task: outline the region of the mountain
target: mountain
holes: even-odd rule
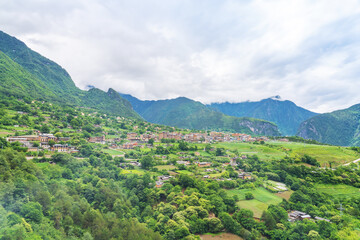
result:
[[[201,103],[184,97],[180,97],[175,99],[152,101],[142,101],[130,95],[122,94],[125,99],[129,100],[136,112],[146,120],[153,123],[168,125],[182,128],[197,129],[220,130],[226,130],[259,135],[267,135],[276,136],[280,135],[276,125],[270,122],[252,118],[240,118],[226,115],[217,111],[211,109]]]
[[[255,102],[249,102],[231,103],[227,102],[223,103],[213,103],[207,106],[213,109],[217,110],[223,113],[231,116],[242,117],[250,117],[259,119],[263,119],[268,121],[273,122],[278,126],[281,133],[288,136],[295,135],[301,123],[302,122],[318,114],[297,106],[295,103],[290,101],[281,99],[280,96],[275,96],[270,98]]]
[[[303,122],[300,126],[297,135],[306,139],[313,139],[323,143],[345,146],[360,146],[360,103],[347,109],[335,111],[330,113],[321,114],[311,118]]]
[[[21,41],[1,31],[0,32],[0,93],[20,97],[29,97],[34,99],[54,101],[65,104],[82,106],[96,109],[101,112],[118,114],[125,117],[141,118],[132,108],[130,103],[124,99],[115,91],[110,88],[107,93],[99,89],[93,88],[88,91],[83,91],[77,87],[66,70],[54,62],[42,56],[29,48]]]

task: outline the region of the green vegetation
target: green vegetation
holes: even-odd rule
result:
[[[315,184],[314,188],[323,193],[325,193],[331,195],[332,197],[341,198],[356,197],[360,197],[360,189],[352,186],[341,184],[334,185],[332,184]]]

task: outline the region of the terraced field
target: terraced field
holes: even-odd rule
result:
[[[286,156],[302,156],[306,154],[313,157],[317,159],[321,166],[327,166],[331,163],[333,167],[339,166],[352,161],[360,158],[360,154],[354,151],[347,147],[333,146],[324,145],[308,144],[293,142],[288,142],[270,141],[264,145],[249,143],[233,142],[235,143],[217,143],[213,145],[216,147],[221,147],[227,149],[231,152],[236,150],[239,154],[248,155],[257,155],[260,159],[265,160],[277,160],[281,159]]]
[[[315,187],[317,190],[323,193],[325,193],[337,198],[356,197],[360,197],[360,189],[352,186],[340,184],[336,185],[328,184],[316,184]]]

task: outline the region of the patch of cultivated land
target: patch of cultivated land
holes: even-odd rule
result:
[[[242,240],[244,239],[234,234],[228,233],[226,233],[214,234],[209,233],[207,234],[200,235],[200,239],[205,240]]]
[[[193,175],[193,173],[187,170],[176,170],[176,172],[180,174]]]
[[[317,190],[323,193],[325,193],[337,198],[356,197],[360,197],[360,188],[357,188],[355,187],[342,184],[333,185],[331,184],[316,184],[315,187]]]
[[[317,159],[323,167],[326,164],[328,167],[329,162],[333,162],[333,167],[347,163],[360,158],[360,154],[356,153],[356,152],[345,147],[333,146],[321,145],[309,144],[289,142],[288,143],[284,142],[271,142],[271,144],[280,145],[285,148],[290,149],[292,153],[295,153],[301,155],[307,154]]]
[[[293,192],[292,190],[288,190],[288,191],[277,193],[275,193],[275,195],[285,199],[288,200],[289,200],[290,197]]]
[[[8,132],[5,130],[0,130],[0,137],[7,137],[9,135],[14,135],[14,133],[12,132]]]
[[[131,174],[144,175],[145,173],[145,171],[143,170],[131,169],[133,170],[129,169],[123,169],[122,171],[121,169],[121,174]]]
[[[234,142],[236,143],[218,143],[213,145],[216,147],[222,147],[231,150],[237,150],[239,154],[250,155],[257,155],[260,159],[265,160],[281,159],[286,156],[285,152],[278,149],[273,148],[263,145],[252,144],[250,143]]]
[[[221,147],[233,151],[237,150],[239,154],[248,155],[257,155],[260,159],[265,160],[276,160],[281,159],[286,156],[292,156],[299,155],[301,156],[305,154],[309,155],[315,158],[320,162],[321,166],[329,166],[329,162],[331,162],[333,167],[347,163],[360,158],[360,154],[346,147],[332,146],[324,145],[308,144],[292,142],[287,142],[270,141],[265,145],[239,142],[227,143],[229,142],[221,143],[217,143],[213,145],[216,147]]]
[[[169,170],[176,169],[176,166],[172,165],[158,165],[154,167],[157,168],[159,170]]]
[[[227,192],[231,195],[237,195],[239,198],[239,202],[238,200],[237,205],[241,208],[249,209],[250,210],[254,212],[254,217],[260,218],[264,210],[266,210],[270,204],[277,204],[281,202],[283,198],[275,194],[270,192],[264,188],[260,187],[261,188],[251,189],[236,189],[230,190]],[[254,199],[250,200],[245,200],[245,194],[247,193],[250,192],[254,195]]]

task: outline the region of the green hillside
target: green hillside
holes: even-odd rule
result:
[[[302,123],[298,131],[297,135],[302,137],[306,139],[312,139],[316,140],[320,142],[327,143],[335,145],[352,146],[360,146],[360,104],[351,107],[347,109],[335,111],[331,113],[322,114],[314,117]]]
[[[120,114],[118,115],[134,118],[140,118],[140,116],[133,110],[131,105],[128,101],[123,98],[114,90],[110,88],[107,93],[97,88],[93,88],[86,92],[81,99],[81,105],[88,107],[92,107],[96,106],[96,108],[106,112],[109,112],[115,114]]]
[[[81,90],[76,87],[69,74],[60,66],[54,62],[42,56],[36,52],[27,47],[25,44],[14,37],[10,36],[4,32],[0,31],[0,51],[4,52],[8,56],[15,62],[22,66],[26,70],[34,76],[43,82],[53,91],[55,95],[60,96],[65,96],[67,97],[80,94]]]
[[[0,92],[4,94],[13,95],[19,97],[31,96],[31,97],[40,99],[57,98],[44,83],[35,77],[23,68],[18,64],[13,61],[6,55],[0,51]]]
[[[27,97],[39,100],[47,100],[69,105],[74,105],[88,107],[96,109],[100,112],[118,114],[125,117],[130,117],[139,119],[141,118],[132,108],[130,103],[121,97],[118,93],[111,89],[107,92],[97,89],[92,89],[89,91],[84,91],[76,87],[69,74],[59,65],[35,52],[29,48],[22,42],[15,38],[5,33],[0,31],[0,89],[1,93],[18,97]]]
[[[180,97],[175,99],[154,101],[142,101],[129,95],[123,95],[123,97],[129,100],[133,106],[135,111],[137,112],[146,120],[153,123],[163,124],[182,128],[197,129],[220,130],[226,130],[251,134],[276,136],[280,135],[276,125],[270,122],[252,118],[240,118],[226,115],[209,108],[203,104],[184,97]]]
[[[262,119],[273,122],[279,127],[280,132],[284,135],[290,136],[295,135],[297,130],[302,122],[318,114],[307,110],[298,106],[294,103],[288,100],[284,101],[278,96],[270,98],[261,100],[262,101],[254,102],[228,103],[229,102],[221,103],[213,103],[208,106],[230,116],[243,117],[251,117],[255,118]]]

